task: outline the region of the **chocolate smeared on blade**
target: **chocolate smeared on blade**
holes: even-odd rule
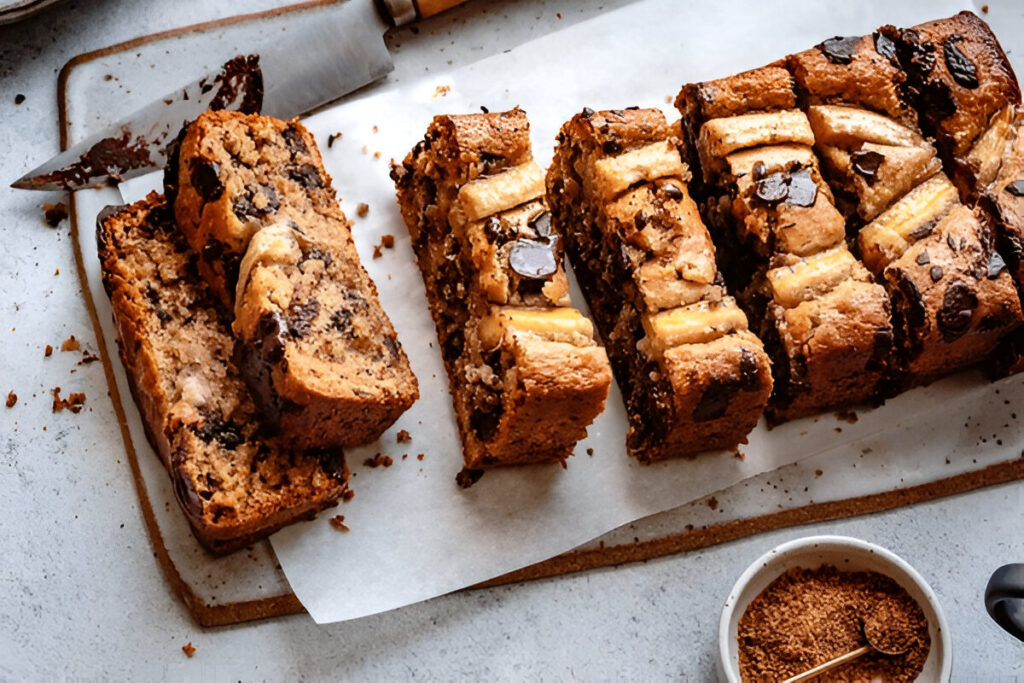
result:
[[[32,179],[32,185],[41,185],[56,183],[68,190],[87,184],[91,179],[101,179],[107,177],[120,180],[120,175],[128,170],[156,166],[150,155],[150,143],[142,136],[132,139],[129,133],[125,132],[120,138],[105,138],[96,143],[75,162],[63,168]]]
[[[210,110],[232,109],[248,114],[258,114],[262,108],[264,89],[262,72],[259,63],[259,55],[242,56],[238,55],[224,64],[220,73],[202,86],[203,93],[216,86],[217,90],[209,105]]]

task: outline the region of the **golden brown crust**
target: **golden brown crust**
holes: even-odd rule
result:
[[[259,435],[256,409],[230,359],[234,340],[206,285],[195,274],[195,259],[175,229],[163,199],[153,193],[143,201],[101,216],[97,232],[105,287],[111,299],[121,356],[149,439],[171,476],[176,496],[198,539],[210,550],[221,553],[237,549],[296,520],[310,517],[335,503],[348,484],[342,453],[303,454],[288,450],[279,441]]]

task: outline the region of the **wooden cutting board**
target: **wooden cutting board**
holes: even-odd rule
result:
[[[991,388],[975,373],[964,373],[918,392],[954,397],[961,403],[941,429],[922,432],[922,424],[934,424],[911,409],[917,393],[902,396],[881,410],[905,410],[908,418],[884,434],[867,435],[784,468],[760,475],[662,514],[631,523],[573,551],[478,585],[490,586],[652,558],[703,547],[772,529],[875,512],[1024,477],[1023,432],[1013,406],[1024,403],[1024,377],[1010,378]],[[103,205],[122,202],[115,188],[81,191],[72,198],[72,232],[83,283],[141,507],[157,557],[173,590],[180,595],[198,622],[207,627],[303,611],[266,541],[222,559],[210,556],[195,542],[178,507],[165,472],[139,431],[131,428],[134,410],[117,354],[108,310],[96,282],[98,269],[92,245],[95,215]],[[73,58],[60,74],[58,98],[63,147],[165,93],[175,83],[176,62],[167,56],[185,51],[211,68],[234,54],[273,37],[283,26],[316,19],[332,2],[320,1],[153,35]],[[853,429],[854,414],[819,416],[816,429],[825,423],[837,432]],[[583,23],[571,30],[586,31]],[[385,82],[375,89],[394,87]]]

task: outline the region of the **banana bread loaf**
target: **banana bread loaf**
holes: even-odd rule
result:
[[[346,489],[348,474],[340,448],[300,452],[286,442],[260,434],[256,408],[232,360],[234,342],[226,316],[197,271],[197,259],[175,227],[170,209],[159,195],[152,194],[144,201],[106,211],[98,219],[97,234],[104,285],[112,303],[121,357],[149,439],[170,474],[178,500],[197,538],[209,549],[220,554],[240,548],[296,520],[307,518],[334,504]]]
[[[199,258],[200,271],[226,306],[232,307],[237,363],[267,423],[289,436],[297,447],[352,446],[374,440],[418,398],[418,385],[392,326],[379,303],[375,287],[359,261],[348,223],[338,204],[312,135],[300,123],[232,112],[207,112],[185,129],[166,176],[168,191],[179,226]]]
[[[603,407],[610,385],[610,371],[604,350],[594,342],[591,322],[571,306],[559,237],[551,232],[551,218],[544,199],[543,174],[532,158],[527,117],[519,108],[509,112],[435,117],[423,139],[392,172],[401,211],[412,239],[447,370],[468,470],[497,465],[565,461]]]
[[[626,448],[633,457],[646,462],[735,447],[759,421],[772,387],[769,361],[760,341],[747,328],[747,318],[727,293],[716,266],[714,245],[687,190],[688,171],[679,154],[678,126],[670,127],[658,109],[633,109],[596,112],[585,110],[563,125],[546,183],[556,233],[563,236],[577,276],[606,345],[625,404],[630,424]]]

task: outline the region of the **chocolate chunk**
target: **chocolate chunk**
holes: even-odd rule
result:
[[[930,263],[930,257],[927,251],[923,249],[923,251],[919,253],[915,260],[918,265],[925,265]]]
[[[609,111],[609,113],[617,117],[622,118],[624,117],[624,110],[618,109],[614,109]]]
[[[909,233],[908,236],[912,241],[917,241],[931,234],[935,227],[934,221],[928,221],[926,222]]]
[[[739,389],[746,391],[753,391],[759,388],[760,384],[760,374],[756,356],[745,347],[741,347]]]
[[[660,190],[669,198],[677,201],[682,199],[684,195],[682,189],[674,183],[670,182],[666,182],[660,186]]]
[[[211,239],[203,247],[201,255],[202,259],[207,262],[213,262],[220,258],[224,252],[224,245],[220,241]]]
[[[805,207],[813,206],[816,200],[818,188],[812,177],[808,168],[801,168],[791,172],[788,193],[787,203],[793,205]]]
[[[548,237],[552,234],[551,223],[551,216],[550,212],[545,210],[532,217],[528,222],[529,227],[533,229],[540,237]]]
[[[289,329],[292,337],[297,338],[301,338],[309,334],[313,322],[319,313],[320,307],[320,303],[318,299],[314,298],[305,302],[291,305],[288,311]]]
[[[878,170],[885,159],[884,155],[874,151],[866,150],[862,150],[851,153],[851,158],[853,170],[864,178],[869,186],[874,184]]]
[[[908,71],[922,80],[926,79],[931,73],[934,67],[935,59],[935,49],[933,44],[926,42],[922,43],[919,34],[911,28],[902,32],[904,57],[900,61],[905,63]]]
[[[241,221],[248,217],[261,218],[277,211],[280,206],[280,202],[276,191],[273,187],[261,186],[257,188],[248,188],[245,194],[237,197],[233,203],[233,212]],[[258,208],[254,199],[257,194],[263,195],[266,199],[262,208]]]
[[[603,143],[602,149],[605,154],[617,154],[623,150],[620,143],[614,140],[608,140]]]
[[[319,260],[323,262],[325,268],[330,266],[333,262],[333,258],[331,254],[323,251],[315,247],[310,247],[303,255],[303,262],[310,260]]]
[[[505,241],[509,240],[513,236],[511,232],[498,217],[492,216],[484,223],[484,233],[491,242]]]
[[[280,313],[274,312],[261,317],[258,325],[256,342],[259,346],[260,355],[266,360],[273,363],[283,359],[286,341],[285,335],[288,327]]]
[[[822,52],[829,61],[834,64],[850,64],[862,37],[856,36],[847,37],[837,36],[832,38],[828,39],[817,45],[815,47]]]
[[[197,427],[193,425],[192,429],[205,443],[209,444],[215,439],[225,448],[233,450],[245,441],[241,428],[233,422],[224,420],[219,417],[204,411],[202,425]]]
[[[308,151],[307,146],[299,130],[295,126],[290,126],[281,133],[293,158],[297,155]],[[329,142],[328,146],[330,147],[337,135],[333,135],[329,137]]]
[[[637,231],[642,231],[646,227],[649,217],[645,211],[641,210],[636,214],[634,216],[634,226]]]
[[[996,279],[1003,271],[1007,269],[1007,265],[1005,261],[999,253],[993,250],[987,265],[987,275],[988,279]]]
[[[769,204],[775,204],[787,198],[789,191],[787,174],[783,172],[775,172],[756,181],[755,188],[755,195],[763,201]]]
[[[958,251],[958,243],[953,234],[948,234],[946,240],[947,244],[950,249],[954,251]]]
[[[584,107],[582,111],[582,118],[588,119],[595,114],[594,110],[588,107]]]
[[[1020,179],[1008,184],[1005,188],[1006,192],[1016,197],[1020,197],[1024,196],[1024,179]]]
[[[477,409],[470,416],[469,422],[477,438],[483,441],[488,441],[492,439],[497,432],[503,410],[500,401],[487,409]]]
[[[936,316],[936,320],[943,337],[943,342],[950,343],[963,336],[968,329],[975,310],[978,304],[978,299],[966,283],[956,280],[949,285],[944,293],[942,306]]]
[[[542,241],[525,238],[519,238],[513,245],[508,257],[511,269],[523,278],[546,278],[554,274],[557,269],[557,261],[555,253],[557,246],[557,238]]]
[[[929,272],[931,278],[933,282],[937,282],[942,279],[943,274],[943,270],[941,266],[935,265],[937,266],[932,266]]]
[[[888,60],[895,65],[899,65],[896,58],[896,45],[890,38],[883,34],[877,31],[873,33],[874,46],[877,53]]]
[[[306,451],[307,454],[318,458],[321,467],[327,475],[339,482],[343,483],[347,480],[345,462],[343,450],[340,448],[318,448]]]
[[[289,177],[300,184],[307,189],[314,189],[323,187],[323,181],[317,168],[310,164],[303,164],[289,169]]]
[[[191,479],[184,470],[176,469],[176,475],[173,480],[173,487],[175,495],[182,507],[190,516],[198,518],[202,515],[204,507],[204,502],[197,492]]]
[[[964,88],[973,89],[978,87],[979,83],[976,66],[957,48],[956,43],[963,38],[955,35],[947,40],[944,47],[944,54],[946,65],[955,82]]]
[[[914,282],[902,271],[897,271],[897,288],[902,296],[905,307],[903,314],[909,327],[913,329],[919,329],[924,325],[926,318],[926,310],[920,292]]]
[[[200,162],[193,165],[190,177],[190,183],[196,190],[205,203],[214,201],[222,195],[224,187],[219,178],[219,163],[211,162]]]
[[[331,314],[330,322],[331,328],[337,330],[345,336],[351,336],[353,332],[352,317],[352,313],[346,309],[338,309]]]
[[[765,164],[761,161],[757,161],[753,164],[752,171],[752,177],[755,181],[764,178],[766,174],[766,168]]]
[[[732,399],[739,392],[739,384],[734,381],[727,381],[714,384],[708,387],[704,392],[692,415],[694,421],[701,422],[717,419],[725,414]]]

